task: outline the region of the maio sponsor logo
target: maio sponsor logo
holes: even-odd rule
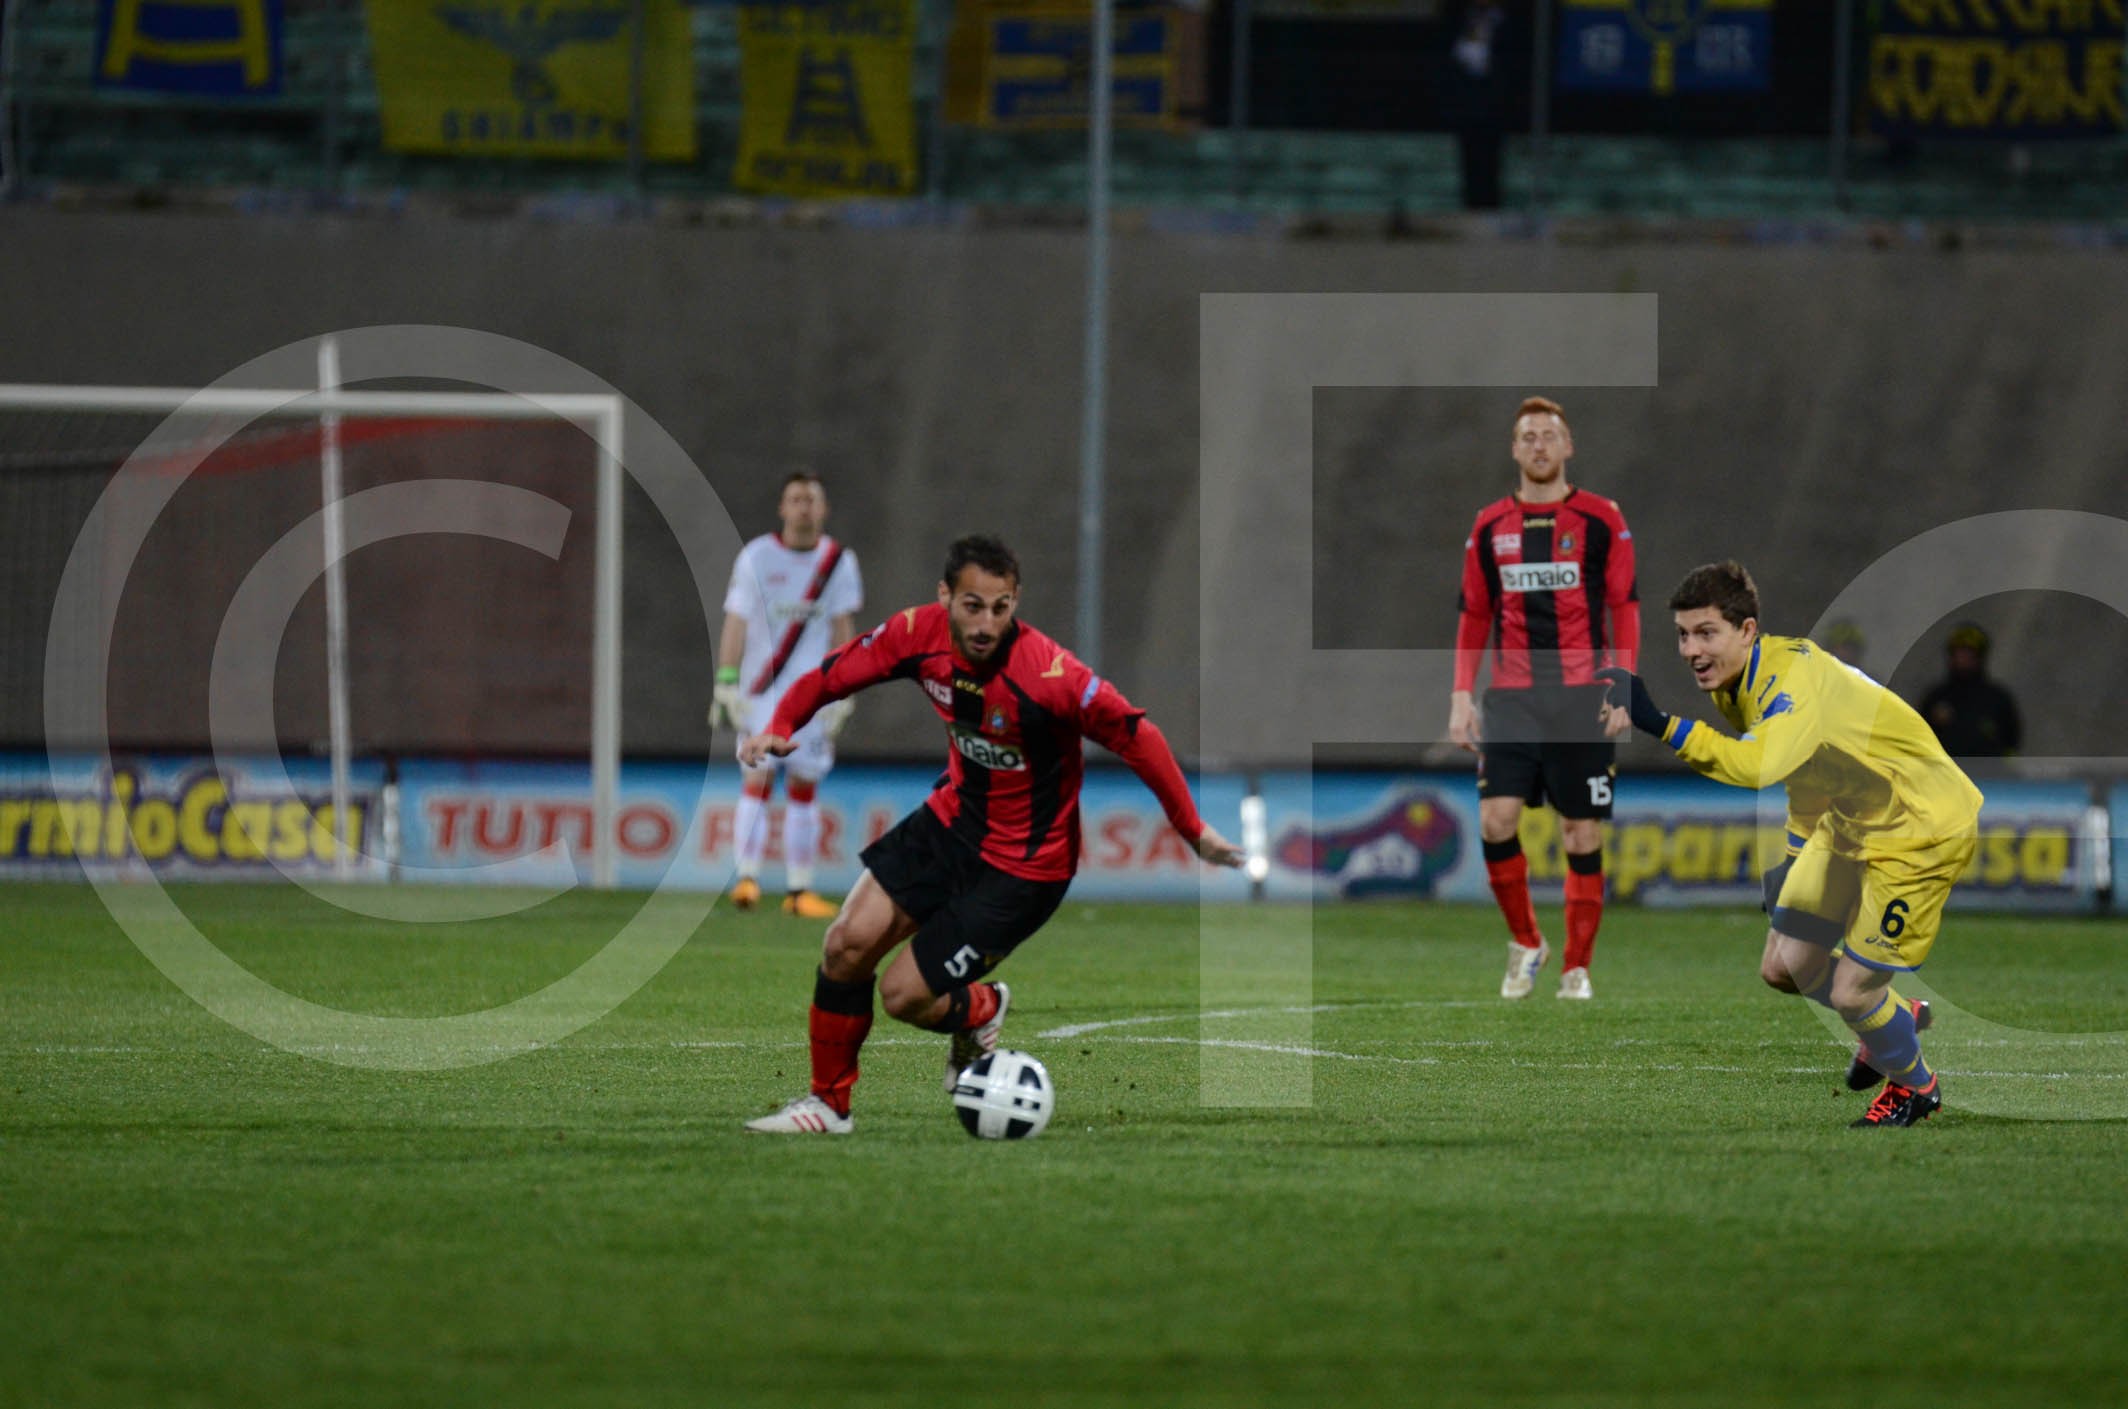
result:
[[[1026,766],[1023,755],[1018,749],[992,742],[972,733],[955,731],[953,735],[955,747],[965,759],[994,771],[1023,771]]]
[[[1550,592],[1574,589],[1581,585],[1580,563],[1570,562],[1542,562],[1502,565],[1499,570],[1503,589],[1509,592]]]

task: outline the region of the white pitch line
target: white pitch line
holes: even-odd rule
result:
[[[1440,1065],[1440,1059],[1400,1057],[1386,1054],[1364,1054],[1243,1040],[1145,1036],[1110,1036],[1093,1039],[1104,1042],[1233,1048],[1360,1062],[1378,1062],[1407,1065]],[[1616,1072],[1652,1071],[1673,1073],[1825,1075],[1830,1069],[1824,1066],[1763,1067],[1717,1064],[1648,1063],[1628,1067],[1605,1063],[1580,1063],[1511,1059],[1507,1065],[1528,1069]],[[2102,1080],[2128,1080],[2128,1073],[2015,1072],[1938,1068],[1939,1074],[1961,1079]]]
[[[1381,1001],[1257,1007],[1234,1009],[1187,1011],[1065,1025],[1034,1034],[1039,1038],[1064,1039],[1113,1028],[1197,1019],[1223,1019],[1274,1014],[1294,1014],[1386,1008],[1403,1009],[1430,1008],[1470,1008],[1495,1006],[1491,1003],[1468,1000]]]
[[[1413,1058],[1376,1054],[1357,1054],[1326,1049],[1260,1041],[1148,1036],[1115,1036],[1097,1039],[1104,1042],[1153,1045],[1181,1045],[1266,1052],[1276,1054],[1361,1062],[1377,1061],[1395,1064],[1434,1066],[1440,1064],[1440,1059],[1424,1057]]]

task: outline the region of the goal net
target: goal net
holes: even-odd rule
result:
[[[591,767],[588,881],[610,886],[619,747],[620,399],[432,390],[254,391],[0,385],[0,745],[18,765],[50,755],[265,756],[331,773],[331,827],[348,828],[351,772],[398,755],[587,758]],[[0,798],[0,828],[58,827],[71,856],[111,856],[90,816],[9,811]],[[376,873],[332,847],[339,874]],[[363,821],[370,849],[380,846],[383,817]]]

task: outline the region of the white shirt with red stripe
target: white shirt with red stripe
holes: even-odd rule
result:
[[[832,619],[862,610],[863,592],[857,556],[825,534],[811,549],[791,549],[773,532],[747,542],[735,562],[723,609],[746,620],[745,650],[740,665],[740,681],[748,696],[749,714],[766,721],[792,682],[819,666],[828,649]],[[821,581],[821,570],[832,553],[836,560]]]

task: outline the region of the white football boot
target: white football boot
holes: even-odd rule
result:
[[[1562,971],[1557,996],[1561,999],[1588,1000],[1594,996],[1587,969],[1583,966]]]
[[[744,1129],[759,1133],[793,1133],[847,1135],[854,1130],[854,1117],[838,1114],[818,1096],[809,1093],[791,1102],[775,1113],[747,1122]]]
[[[943,1084],[946,1094],[952,1094],[962,1071],[980,1057],[997,1050],[1002,1027],[1010,1002],[1009,987],[1001,981],[993,984],[997,993],[998,1007],[991,1019],[974,1029],[955,1033],[951,1037]]]
[[[1527,996],[1533,989],[1535,976],[1548,958],[1548,945],[1542,942],[1535,948],[1528,948],[1510,940],[1508,947],[1508,964],[1499,993],[1503,999],[1517,1000]]]

